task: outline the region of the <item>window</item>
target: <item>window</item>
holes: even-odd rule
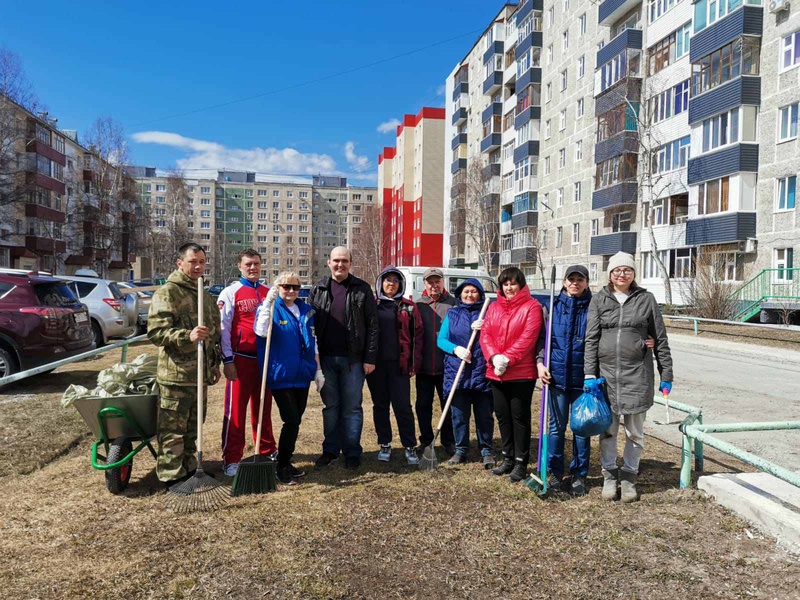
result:
[[[578,162],[582,160],[582,141],[580,140],[575,142],[575,162]]]
[[[572,245],[578,245],[580,240],[580,223],[572,223]]]
[[[585,74],[585,56],[583,55],[578,58],[577,64],[577,79],[581,79]]]
[[[563,236],[563,227],[557,227],[556,232],[556,237],[555,246],[558,248],[562,246]]]
[[[566,148],[563,148],[559,150],[559,169],[562,169],[566,167]]]
[[[201,198],[201,205],[203,205],[210,206],[211,202],[210,198]]]
[[[627,211],[625,212],[617,213],[612,216],[612,232],[615,233],[622,232],[626,232],[630,231],[631,223],[631,212]]]
[[[665,13],[681,0],[649,0],[649,19],[651,23]]]
[[[584,13],[580,15],[579,20],[579,30],[581,34],[585,34],[587,31],[587,17],[586,13]]]
[[[584,112],[584,99],[582,98],[577,101],[576,110],[576,116],[579,118],[583,116]]]
[[[544,139],[549,139],[551,136],[551,119],[550,121],[549,119],[545,121],[544,128]]]
[[[278,190],[273,190],[273,197],[279,197],[280,193],[280,191]]]
[[[550,157],[548,156],[549,157],[545,157],[544,168],[544,175],[549,175],[551,170],[550,165]]]
[[[628,49],[621,52],[599,68],[597,72],[600,87],[599,91],[603,92],[621,80],[626,77],[640,77],[641,50]]]
[[[776,211],[793,210],[796,206],[796,188],[797,176],[788,177],[776,179]]]
[[[573,184],[573,191],[574,189],[573,198],[573,203],[576,204],[580,203],[582,195],[582,182],[578,181]]]
[[[547,83],[546,86],[545,98],[545,102],[548,103],[552,100],[552,83]]]
[[[152,191],[151,190],[151,184],[144,184],[143,187],[143,191],[148,192]]]
[[[779,108],[778,131],[778,143],[797,138],[798,128],[798,103]]]
[[[157,184],[156,187],[156,191],[164,191],[166,190],[166,186],[161,184]]]
[[[569,30],[565,30],[562,34],[562,50],[568,50],[569,46]]]
[[[613,108],[600,115],[597,120],[597,141],[598,143],[608,139],[624,131],[636,131],[637,127],[638,111],[638,105],[634,103],[624,103]]]
[[[692,23],[687,23],[680,28],[658,42],[649,49],[648,54],[648,71],[649,75],[654,75],[669,65],[674,64],[676,60],[688,54],[689,50],[690,27]]]
[[[691,143],[691,136],[684,137],[670,142],[658,148],[654,154],[652,168],[654,172],[663,173],[679,169],[685,167],[688,161]]]
[[[201,229],[210,229],[210,222],[201,222]]]
[[[696,96],[725,83],[741,75],[759,75],[760,43],[758,38],[742,37],[712,53],[704,57],[692,65],[692,95]]]
[[[563,188],[558,188],[556,191],[556,206],[559,207],[563,207],[564,203],[564,192]]]
[[[741,255],[733,251],[728,253],[719,253],[715,255],[715,267],[713,274],[715,280],[729,282],[742,281],[744,272]]]
[[[775,281],[789,281],[793,280],[793,248],[781,248],[779,249],[775,249],[774,262],[776,271],[775,276]]]
[[[712,180],[698,185],[698,215],[705,215],[728,211],[729,189],[729,177]]]
[[[740,142],[739,121],[739,110],[738,108],[703,121],[702,126],[702,152],[708,152],[727,145]]]
[[[637,175],[637,155],[633,154],[624,154],[602,162],[596,166],[595,188],[597,190],[617,184],[627,180],[634,179]]]
[[[800,64],[800,31],[797,31],[783,38],[781,46],[781,70],[785,70],[797,65]]]
[[[560,131],[564,131],[566,127],[566,109],[563,110],[559,112],[559,129]]]
[[[201,187],[201,194],[210,194],[210,187]]]
[[[164,204],[165,202],[165,197],[163,196],[157,196],[156,199],[156,203],[160,204]]]
[[[260,189],[257,191],[257,195],[260,197],[265,197],[267,194],[267,190]]]
[[[551,6],[548,10],[546,16],[546,23],[547,27],[551,27],[553,25],[554,21],[554,7]]]
[[[596,218],[591,220],[590,227],[590,235],[593,236],[597,236],[599,233],[599,219]],[[591,279],[594,280],[594,277]]]
[[[561,71],[561,85],[560,90],[564,92],[567,88],[568,78],[568,71],[569,70],[565,69]]]
[[[689,81],[688,79],[673,87],[650,98],[650,106],[653,122],[657,123],[688,110],[689,90]]]

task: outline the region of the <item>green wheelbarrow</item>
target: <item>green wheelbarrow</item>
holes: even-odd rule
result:
[[[105,472],[106,487],[113,494],[120,494],[127,488],[131,475],[133,459],[139,451],[147,447],[155,459],[157,455],[151,443],[156,434],[158,407],[158,394],[146,395],[115,396],[107,397],[88,397],[75,400],[74,405],[97,439],[92,448],[91,462],[93,468]],[[99,448],[102,443],[106,455],[100,455]]]

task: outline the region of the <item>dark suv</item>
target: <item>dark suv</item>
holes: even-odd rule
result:
[[[59,360],[93,349],[94,345],[88,310],[74,295],[67,282],[50,277],[40,276],[36,273],[21,273],[0,273],[0,377]]]

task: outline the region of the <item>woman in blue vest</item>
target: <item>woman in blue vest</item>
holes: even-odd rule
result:
[[[299,278],[294,272],[284,272],[279,276],[267,297],[258,308],[254,325],[258,344],[259,373],[263,372],[263,365],[266,347],[266,336],[270,320],[272,320],[267,386],[271,390],[283,423],[278,444],[277,477],[280,482],[290,486],[306,474],[292,465],[291,461],[299,432],[299,427],[307,404],[310,382],[314,380],[318,393],[324,385],[324,377],[320,368],[317,344],[314,332],[314,310],[309,303],[296,302],[301,285]]]
[[[459,304],[448,311],[442,323],[437,342],[438,347],[446,353],[444,364],[444,393],[449,394],[462,360],[467,361],[451,405],[456,452],[448,462],[456,465],[466,462],[469,443],[470,408],[474,412],[478,442],[484,468],[488,469],[496,465],[492,445],[494,429],[493,400],[490,382],[485,378],[486,364],[477,336],[471,352],[466,349],[473,329],[480,330],[481,323],[479,316],[486,296],[478,279],[468,278],[454,291]]]

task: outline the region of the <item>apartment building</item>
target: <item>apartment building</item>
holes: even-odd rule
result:
[[[378,157],[378,187],[382,195],[382,210],[386,241],[382,249],[382,263],[411,266],[443,264],[444,165],[445,109],[423,107],[417,115],[406,114],[398,127],[395,146],[386,148]]]

